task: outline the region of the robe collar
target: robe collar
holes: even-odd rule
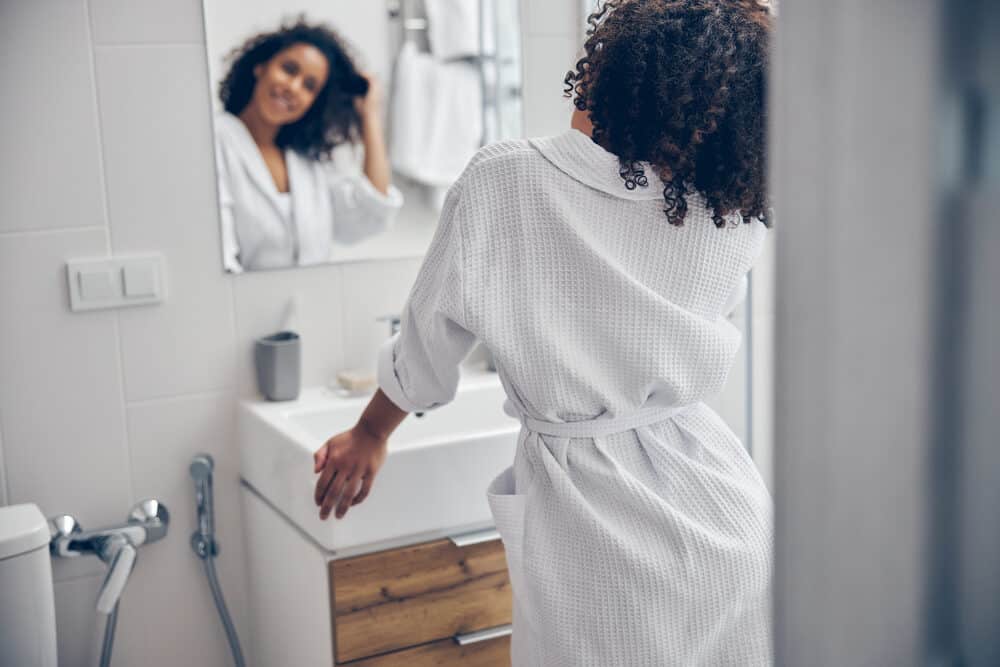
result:
[[[275,197],[278,193],[275,183],[249,130],[239,118],[231,113],[226,112],[218,115],[217,122],[220,130],[233,139],[228,144],[239,153],[243,165],[250,179],[256,184],[259,189],[270,197]]]
[[[226,133],[235,139],[230,145],[240,154],[244,166],[248,175],[258,188],[262,192],[277,206],[279,193],[273,178],[249,130],[238,116],[225,112],[218,116],[217,122]],[[285,148],[284,152],[286,167],[288,171],[289,187],[294,203],[297,198],[296,185],[307,175],[308,167],[305,163],[306,159],[298,155],[295,151]]]
[[[254,139],[241,119],[231,113],[225,112],[218,116],[217,123],[220,129],[234,139],[230,144],[239,154],[243,165],[249,178],[270,202],[278,216],[283,219],[284,212],[279,200],[280,193]],[[284,153],[292,202],[291,220],[285,220],[286,224],[290,225],[297,241],[303,238],[305,221],[296,212],[309,210],[309,202],[305,201],[308,190],[306,186],[310,178],[310,169],[309,160],[290,149],[285,148]]]
[[[628,190],[619,172],[620,167],[618,158],[594,142],[590,137],[575,129],[570,129],[558,135],[529,139],[530,143],[548,160],[559,169],[579,182],[605,193],[624,199],[639,200],[659,199],[663,197],[663,183],[648,163],[641,163],[648,183],[645,187],[639,186],[632,190]]]

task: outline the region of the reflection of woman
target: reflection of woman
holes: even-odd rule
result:
[[[569,130],[556,136],[490,145],[480,151],[449,192],[437,232],[402,313],[401,331],[383,346],[379,359],[379,389],[353,429],[333,436],[314,455],[320,517],[339,516],[363,501],[388,453],[387,441],[408,412],[428,410],[456,397],[460,363],[477,338],[491,351],[508,398],[506,409],[523,423],[512,465],[492,481],[487,496],[505,548],[514,602],[512,652],[513,665],[660,667],[666,665],[770,665],[771,498],[741,441],[704,401],[722,389],[740,346],[740,331],[726,319],[766,236],[765,100],[769,12],[755,0],[608,0],[593,16],[583,58],[565,80],[576,107]]]
[[[219,89],[225,112],[216,120],[217,154],[225,267],[232,272],[320,263],[329,259],[333,241],[352,243],[381,232],[391,223],[403,200],[392,185],[379,114],[379,91],[373,80],[358,72],[339,37],[328,28],[299,23],[251,38],[234,52],[231,66]],[[329,162],[336,145],[360,139],[364,147],[364,175],[338,173]]]

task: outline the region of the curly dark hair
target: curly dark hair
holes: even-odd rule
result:
[[[765,144],[768,47],[771,19],[769,5],[753,0],[608,0],[589,16],[584,56],[565,77],[565,97],[572,97],[576,109],[589,112],[595,142],[618,156],[625,187],[631,190],[648,184],[641,162],[648,162],[664,184],[665,215],[671,224],[682,225],[688,209],[687,197],[693,190],[703,194],[717,227],[725,227],[725,217],[737,211],[747,223],[756,218],[770,225],[767,213]]]
[[[369,85],[357,68],[344,41],[336,32],[327,26],[309,24],[301,16],[294,23],[283,25],[277,31],[257,34],[232,51],[227,58],[231,65],[219,88],[219,97],[227,112],[238,115],[250,101],[256,84],[254,69],[258,64],[265,63],[278,53],[296,44],[308,44],[318,49],[326,57],[329,67],[327,80],[309,109],[298,121],[280,128],[275,143],[281,148],[289,148],[311,159],[329,159],[332,149],[341,142],[358,140],[360,119],[354,105],[354,98],[367,94]]]

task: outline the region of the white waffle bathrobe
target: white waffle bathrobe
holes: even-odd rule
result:
[[[402,203],[402,194],[390,184],[387,194],[380,193],[360,170],[339,168],[333,162],[309,159],[289,148],[284,149],[290,192],[290,206],[286,207],[258,147],[245,125],[237,116],[224,112],[215,119],[217,171],[224,267],[232,272],[305,266],[329,262],[334,244],[354,244],[384,232],[393,223]]]
[[[671,226],[663,215],[662,182],[647,168],[648,187],[625,189],[615,157],[574,129],[554,137],[492,145],[481,150],[449,192],[438,229],[404,310],[401,330],[379,353],[379,385],[394,402],[407,411],[424,410],[449,402],[455,395],[459,364],[478,338],[491,350],[509,400],[505,408],[523,422],[513,466],[495,479],[487,495],[506,549],[515,604],[512,641],[513,665],[542,667],[705,665],[763,666],[771,663],[769,604],[772,542],[770,497],[747,452],[726,424],[701,401],[721,390],[740,344],[740,332],[725,318],[764,239],[765,227],[758,222],[716,229],[700,196],[691,196],[684,226]]]

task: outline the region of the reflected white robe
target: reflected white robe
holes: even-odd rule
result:
[[[508,397],[507,410],[523,419],[514,464],[493,481],[487,495],[506,549],[515,604],[512,649],[514,666],[562,666],[765,665],[771,663],[769,598],[772,544],[770,497],[746,450],[725,423],[702,401],[722,389],[740,343],[740,332],[725,317],[742,292],[745,275],[760,251],[766,228],[758,222],[716,229],[701,196],[691,196],[685,225],[672,227],[663,215],[662,182],[647,168],[648,187],[628,192],[619,176],[617,158],[572,129],[556,137],[491,145],[481,150],[449,192],[437,233],[409,296],[400,331],[379,353],[379,385],[405,411],[430,409],[454,398],[459,364],[478,338],[491,350]]]
[[[232,114],[225,113],[215,117],[216,157],[221,218],[224,268],[233,272],[301,266],[329,262],[333,243],[353,244],[383,232],[390,226],[402,204],[402,195],[393,185],[385,196],[373,186],[364,174],[336,168],[331,162],[311,160],[288,148],[284,151],[291,197],[291,216],[283,211],[275,183],[257,146],[243,122]]]

